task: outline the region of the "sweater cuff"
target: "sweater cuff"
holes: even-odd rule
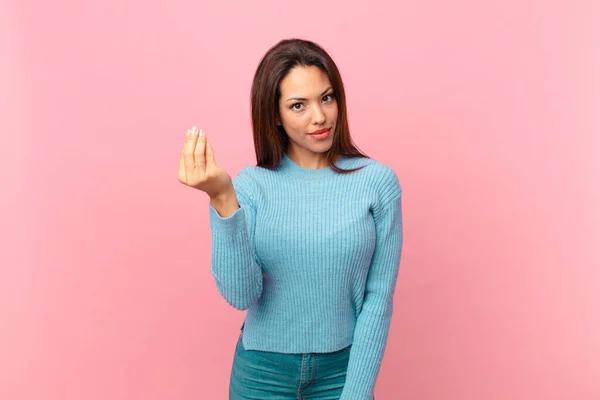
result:
[[[223,217],[219,215],[216,209],[209,202],[210,219],[210,223],[211,229],[218,231],[224,231],[228,232],[237,230],[241,225],[246,223],[245,216],[245,210],[243,206],[241,206],[231,215],[227,217]]]

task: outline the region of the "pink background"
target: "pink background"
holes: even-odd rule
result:
[[[352,136],[362,151],[396,169],[404,190],[405,245],[390,338],[376,390],[378,400],[600,399],[600,155],[600,1],[476,1],[365,2],[332,1],[174,2],[165,0],[84,2],[60,0],[56,2],[5,1],[0,5],[1,208],[0,297],[0,399],[13,400],[225,399],[233,352],[243,315],[220,298],[209,270],[211,248],[206,195],[179,184],[176,173],[186,128],[197,125],[208,132],[219,163],[233,175],[254,161],[249,115],[249,92],[254,69],[268,48],[284,37],[312,38],[332,53],[346,83]]]

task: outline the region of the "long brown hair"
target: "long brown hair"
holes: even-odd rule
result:
[[[370,158],[355,146],[350,136],[347,114],[344,86],[338,69],[332,58],[322,47],[311,41],[295,38],[282,40],[271,48],[267,52],[261,61],[254,75],[251,92],[251,109],[254,144],[257,161],[257,166],[269,169],[273,169],[278,167],[287,149],[289,139],[282,126],[278,126],[276,122],[279,118],[280,82],[289,72],[293,68],[297,66],[316,66],[328,75],[334,91],[338,106],[338,117],[331,147],[325,155],[331,169],[338,173],[350,173],[362,168],[346,170],[340,168],[333,163],[338,155],[353,158]]]

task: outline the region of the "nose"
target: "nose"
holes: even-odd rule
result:
[[[316,125],[322,125],[325,120],[325,115],[323,111],[320,106],[321,105],[316,105],[314,106],[313,119],[313,124]]]

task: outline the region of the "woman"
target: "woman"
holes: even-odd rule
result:
[[[179,181],[208,194],[212,245],[211,269],[219,293],[235,308],[247,311],[236,348],[231,372],[229,399],[371,399],[387,342],[402,246],[401,190],[397,176],[391,168],[364,155],[352,143],[348,126],[344,88],[339,72],[332,58],[317,44],[306,40],[290,39],[279,42],[266,53],[255,74],[252,89],[252,122],[257,165],[243,168],[234,180],[216,164],[213,148],[204,133],[195,127],[188,131],[180,162]]]

